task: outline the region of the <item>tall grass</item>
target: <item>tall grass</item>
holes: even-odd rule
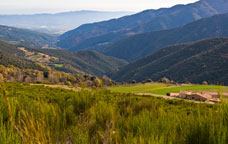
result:
[[[41,86],[33,86],[16,83],[7,83],[0,89],[0,139],[1,143],[38,143],[42,144],[57,143],[71,143],[82,144],[93,143],[118,144],[122,143],[131,144],[192,144],[200,143],[211,144],[221,144],[228,143],[228,103],[224,100],[222,104],[211,105],[207,104],[199,104],[177,100],[166,100],[161,98],[149,97],[140,97],[133,94],[126,94],[114,93],[104,90],[98,90],[74,92],[73,91],[56,88],[48,88]]]

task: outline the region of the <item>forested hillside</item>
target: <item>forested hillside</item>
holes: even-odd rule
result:
[[[132,15],[123,17],[118,19],[114,19],[107,21],[83,25],[71,31],[67,32],[59,37],[60,41],[56,44],[63,48],[70,49],[74,51],[77,51],[81,49],[92,49],[96,48],[97,49],[109,46],[120,39],[124,38],[140,33],[173,28],[181,26],[199,19],[208,17],[212,16],[216,14],[223,14],[228,12],[228,0],[202,0],[195,3],[190,4],[186,5],[177,5],[173,7],[169,8],[163,8],[156,10],[146,10],[142,12]]]
[[[34,63],[31,61],[26,60],[24,57],[25,54],[14,45],[8,44],[4,42],[0,41],[0,65],[2,65],[7,66],[7,67],[11,65],[22,69],[31,69],[42,70],[42,68],[38,65],[35,63]]]
[[[208,39],[186,44],[179,44],[166,47],[148,56],[126,66],[119,71],[111,73],[111,78],[117,81],[125,81],[130,82],[131,80],[135,80],[139,82],[144,80],[151,79],[156,81],[164,77],[166,77],[171,80],[178,82],[203,83],[204,80],[211,84],[223,84],[228,85],[228,38],[217,38],[213,39]]]
[[[65,50],[45,49],[39,49],[20,47],[0,41],[0,60],[1,58],[0,64],[6,66],[12,65],[19,68],[42,70],[42,68],[36,63],[41,63],[41,64],[49,66],[56,70],[70,73],[79,74],[89,74],[98,76],[102,76],[106,73],[111,71],[118,70],[119,68],[128,64],[126,61],[112,57],[106,56],[94,51],[71,52]]]
[[[163,47],[173,44],[188,42],[192,42],[198,40],[206,38],[224,37],[228,36],[228,14],[224,14],[222,15],[216,15],[212,17],[203,19],[197,21],[178,28],[167,30],[153,32],[140,34],[120,41],[116,43],[112,46],[104,49],[103,52],[104,54],[108,55],[127,60],[128,61],[134,61],[138,59],[148,55],[157,50]]]

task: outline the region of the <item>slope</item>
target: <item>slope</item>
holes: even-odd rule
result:
[[[220,15],[216,15],[209,18],[202,19],[184,26],[173,29],[168,30],[158,31],[147,33],[139,34],[120,41],[116,43],[112,46],[104,49],[103,52],[104,54],[108,55],[127,60],[128,61],[133,61],[143,57],[150,54],[155,51],[165,46],[178,43],[190,42],[206,38],[223,37],[228,36],[228,14],[224,14]]]
[[[29,69],[44,70],[40,66],[34,63],[23,58],[24,57],[24,53],[18,49],[17,48],[15,45],[8,44],[4,42],[0,41],[0,65],[9,66],[11,65],[22,69]]]
[[[119,68],[128,64],[126,61],[112,57],[108,56],[105,56],[95,51],[89,50],[77,52],[71,52],[64,50],[44,49],[28,49],[28,50],[48,55],[50,57],[50,61],[47,63],[51,66],[58,70],[68,72],[74,73],[78,71],[94,75],[101,76],[108,72],[115,71],[113,70],[118,70]]]
[[[195,42],[191,43],[181,44],[169,46],[157,51],[150,55],[139,60],[124,67],[118,71],[111,74],[111,78],[117,81],[132,81],[130,80],[142,81],[147,79],[158,80],[163,77],[166,77],[175,81],[180,82],[184,82],[201,83],[204,81],[215,84],[219,83],[228,85],[228,38],[215,38],[213,39],[208,39]]]

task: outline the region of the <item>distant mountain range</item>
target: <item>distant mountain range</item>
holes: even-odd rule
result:
[[[57,42],[57,38],[54,36],[46,34],[33,31],[25,29],[22,29],[11,27],[0,25],[0,40],[13,44],[25,46],[35,48],[40,48],[44,47],[46,48],[51,47],[55,47],[55,43]]]
[[[212,16],[216,14],[221,14],[228,13],[228,0],[202,0],[195,3],[190,4],[186,5],[177,5],[171,8],[163,8],[156,10],[148,10],[132,15],[106,21],[83,25],[75,29],[65,33],[59,37],[60,41],[56,44],[63,48],[72,50],[73,51],[77,51],[83,49],[101,49],[107,47],[120,40],[127,37],[137,34],[146,32],[162,30],[166,29],[175,28],[200,19]]]
[[[111,78],[117,81],[124,82],[122,81],[129,82],[132,80],[136,80],[138,82],[143,81],[149,79],[156,81],[164,77],[166,77],[177,82],[183,82],[202,83],[203,81],[207,81],[211,84],[223,84],[227,85],[228,83],[228,38],[216,38],[212,39],[201,40],[196,42],[183,44],[179,44],[166,47],[152,54],[137,61],[126,66],[121,69],[110,74]]]
[[[0,15],[0,25],[4,25],[34,30],[41,32],[56,34],[59,34],[75,28],[83,24],[88,23],[96,22],[106,20],[113,18],[116,18],[127,15],[132,14],[132,12],[115,12],[95,11],[88,11],[84,10],[86,11],[77,11],[65,12],[53,14],[43,14],[23,15]]]
[[[173,44],[189,42],[192,42],[198,40],[207,38],[224,37],[228,36],[228,14],[223,14],[219,15],[216,15],[209,18],[205,18],[178,28],[166,30],[140,34],[122,40],[116,43],[110,47],[105,48],[103,51],[104,54],[108,55],[127,60],[128,61],[134,61],[148,55],[157,50],[163,47]]]

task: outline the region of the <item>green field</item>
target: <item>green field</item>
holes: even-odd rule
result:
[[[60,59],[59,58],[52,56],[51,59],[56,61]]]
[[[130,93],[149,93],[154,94],[165,95],[168,93],[178,93],[182,90],[187,91],[210,91],[215,92],[219,91],[222,92],[228,92],[228,87],[223,86],[207,85],[188,85],[184,86],[176,85],[171,85],[165,84],[154,83],[150,84],[140,84],[123,86],[111,87],[108,89],[111,90],[113,92]]]
[[[64,67],[64,64],[53,64],[54,66],[60,68]]]
[[[42,57],[40,55],[36,55],[36,56],[31,57],[31,60],[37,60]]]
[[[142,93],[146,92],[145,93],[156,90],[164,89],[170,87],[170,85],[162,84],[138,84],[136,85],[131,85],[123,86],[111,87],[108,89],[112,91],[113,92],[129,93]]]

